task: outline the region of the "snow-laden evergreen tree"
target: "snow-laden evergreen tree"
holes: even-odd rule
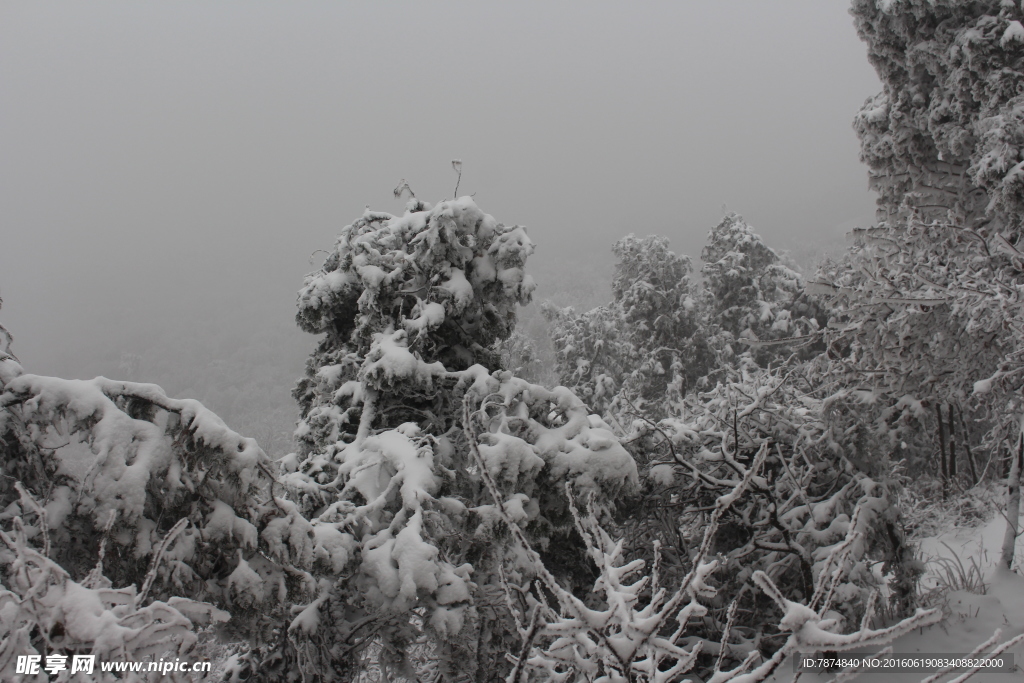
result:
[[[613,300],[607,305],[582,313],[547,305],[544,310],[556,351],[556,364],[561,381],[575,390],[596,411],[616,415],[641,408],[655,411],[659,416],[676,404],[707,374],[712,358],[702,336],[696,334],[700,326],[698,296],[690,279],[692,267],[689,257],[671,252],[667,239],[654,236],[640,238],[630,235],[615,243],[613,250],[618,259],[612,284]]]
[[[297,433],[304,450],[284,460],[282,481],[293,493],[295,518],[308,520],[308,540],[300,558],[317,579],[317,596],[294,619],[267,662],[320,679],[345,678],[358,666],[384,667],[386,673],[409,676],[418,665],[422,674],[482,680],[501,675],[509,666],[505,656],[517,638],[499,583],[503,574],[524,582],[534,571],[498,521],[506,513],[540,549],[547,565],[567,586],[588,585],[594,578],[581,541],[575,534],[563,487],[567,483],[582,495],[605,501],[637,485],[636,465],[609,430],[569,389],[536,386],[502,369],[496,343],[513,333],[516,306],[528,303],[534,285],[523,269],[534,246],[522,227],[501,225],[465,197],[431,206],[415,199],[401,217],[369,211],[343,230],[322,268],[308,277],[299,297],[298,323],[304,330],[323,335],[295,392],[302,411]],[[500,511],[485,493],[465,430],[473,420],[480,456],[501,490]],[[264,600],[272,600],[273,585],[266,586]]]
[[[832,297],[837,317],[827,335],[834,376],[849,389],[861,389],[875,410],[874,431],[888,435],[890,452],[906,454],[917,467],[934,462],[946,483],[967,471],[972,481],[981,475],[973,457],[980,445],[1003,456],[1017,437],[1024,374],[1023,319],[1017,305],[1024,269],[1019,243],[1024,215],[1024,165],[1021,87],[1024,76],[1024,14],[1018,3],[905,0],[886,3],[856,0],[852,12],[884,90],[866,103],[854,122],[874,188],[879,191],[879,226],[859,233],[859,243],[844,259],[822,271],[817,291]]]
[[[1018,4],[1001,0],[898,0],[890,2],[854,0],[851,11],[861,38],[868,44],[868,56],[883,83],[883,92],[867,101],[854,121],[862,146],[862,157],[870,169],[873,187],[881,193],[880,208],[884,217],[897,217],[911,207],[927,219],[945,219],[949,210],[956,211],[963,227],[975,228],[984,223],[990,233],[1019,227],[1024,197],[1024,169],[1019,165],[1024,133],[1020,88],[1024,50],[1024,12]]]
[[[732,362],[734,356],[751,349],[754,357],[763,366],[773,359],[783,359],[795,351],[792,344],[756,344],[785,339],[799,339],[796,344],[812,341],[809,337],[824,320],[824,310],[805,294],[801,276],[783,263],[778,254],[738,214],[730,213],[709,232],[706,245],[702,252],[704,283],[705,328],[703,332],[717,354],[719,368]]]
[[[139,560],[150,555],[163,536],[182,519],[190,521],[170,550],[167,581],[179,591],[194,585],[201,595],[211,590],[209,582],[238,547],[256,548],[257,536],[255,502],[261,471],[268,461],[255,442],[237,435],[198,402],[167,398],[158,387],[97,378],[89,381],[60,379],[27,374],[14,370],[3,378],[0,419],[5,476],[2,490],[5,519],[26,515],[13,482],[19,482],[37,497],[45,499],[53,547],[60,564],[77,576],[84,576],[95,563],[95,553],[105,532],[116,541],[121,551],[107,561],[106,570],[117,580],[136,582],[147,572]]]
[[[1005,399],[1014,400],[1020,385],[1017,358],[1021,326],[1020,317],[1006,299],[1015,296],[1021,277],[1018,244],[1024,219],[1024,121],[1020,91],[1024,80],[1024,12],[1018,4],[1003,2],[904,1],[891,3],[854,2],[853,15],[883,84],[883,92],[866,103],[854,122],[874,187],[879,190],[880,228],[863,233],[865,247],[850,270],[862,270],[860,277],[834,284],[873,296],[863,315],[882,320],[892,311],[906,322],[901,326],[882,323],[900,339],[909,337],[927,347],[927,353],[908,352],[903,355],[932,367],[923,380],[934,384],[937,399],[965,400],[975,383],[998,371],[995,384],[1006,388]]]
[[[263,493],[270,461],[256,443],[228,429],[220,419],[196,401],[169,398],[155,385],[119,382],[100,377],[86,382],[27,374],[10,350],[10,334],[0,329],[0,611],[0,677],[12,681],[18,654],[95,654],[106,660],[187,655],[196,643],[195,629],[210,622],[223,623],[226,634],[260,640],[260,618],[245,613],[247,559],[264,563],[267,538],[259,530],[279,514]],[[294,579],[278,566],[282,603]]]
[[[573,307],[560,308],[545,302],[542,310],[548,324],[548,329],[555,351],[555,362],[559,381],[582,397],[595,411],[606,413],[622,387],[623,381],[629,373],[634,350],[622,325],[621,319],[610,306],[601,306],[579,314]]]
[[[819,302],[805,293],[801,276],[789,267],[739,215],[729,214],[709,232],[708,242],[702,253],[704,282],[698,288],[691,280],[691,259],[672,253],[665,238],[626,236],[613,247],[618,258],[613,285],[613,301],[585,313],[545,306],[555,352],[560,381],[574,388],[596,410],[625,423],[638,414],[657,418],[678,413],[684,395],[714,386],[726,366],[735,365],[742,354],[749,354],[762,365],[797,353],[803,358],[812,357],[819,349],[818,331],[828,316]]]

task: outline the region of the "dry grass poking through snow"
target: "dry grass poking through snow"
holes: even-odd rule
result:
[[[970,555],[964,560],[949,544],[942,542],[948,553],[938,557],[924,558],[928,572],[921,586],[919,598],[921,606],[928,608],[939,607],[948,618],[951,612],[949,597],[951,593],[961,591],[977,595],[987,595],[990,586],[986,580],[986,569],[990,564],[984,547],[979,548],[979,555]]]
[[[982,527],[1001,514],[1004,492],[997,482],[986,482],[966,490],[953,490],[946,501],[942,500],[940,480],[928,477],[908,481],[899,501],[908,539],[919,543],[925,539],[933,539],[940,544],[929,551],[920,550],[919,558],[926,570],[919,587],[920,605],[928,607],[940,607],[949,616],[949,595],[958,591],[979,595],[986,595],[990,589],[985,577],[993,562],[983,545],[979,545],[977,552],[964,553],[964,548],[958,551],[940,538],[949,534]]]
[[[940,479],[923,476],[913,480],[908,480],[899,498],[904,526],[909,539],[913,541],[939,536],[953,529],[968,529],[983,526],[1001,509],[1005,492],[1001,482],[985,482],[966,490],[952,489],[947,500],[942,500]]]

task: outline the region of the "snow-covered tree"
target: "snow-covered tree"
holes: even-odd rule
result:
[[[436,675],[476,677],[508,669],[505,654],[516,636],[498,582],[503,572],[526,577],[533,571],[501,525],[499,510],[483,491],[481,468],[472,460],[466,428],[472,420],[487,471],[501,485],[501,508],[544,553],[545,561],[566,585],[588,585],[592,578],[561,487],[566,482],[605,501],[636,485],[635,464],[608,428],[567,388],[545,389],[503,371],[495,342],[508,338],[515,324],[515,307],[528,302],[534,285],[523,269],[533,246],[522,227],[501,225],[465,197],[431,206],[414,199],[401,217],[369,211],[343,231],[321,269],[308,277],[299,297],[298,323],[304,330],[323,336],[295,393],[303,411],[297,432],[305,451],[284,459],[282,481],[293,493],[295,517],[310,519],[304,557],[319,581],[317,598],[299,613],[271,657],[323,680],[354,666],[360,655],[396,674],[409,674],[416,651],[427,654]]]
[[[1020,389],[1024,386],[1024,319],[1017,304],[1024,281],[1024,261],[1019,246],[1024,218],[1024,121],[1020,91],[1024,82],[1024,12],[1019,3],[1005,1],[855,0],[851,11],[883,85],[883,92],[867,101],[854,122],[873,187],[879,192],[879,226],[858,233],[858,243],[843,259],[823,269],[813,289],[832,300],[834,319],[823,335],[829,351],[826,371],[838,385],[865,398],[872,430],[893,457],[905,457],[915,471],[940,470],[945,496],[958,476],[967,471],[974,482],[980,475],[973,457],[979,446],[1004,458],[1007,472],[1019,477],[1017,444],[1021,413]]]
[[[886,451],[896,459],[906,458],[915,470],[937,463],[944,475],[968,473],[975,482],[979,474],[970,446],[972,433],[1006,422],[1000,415],[1014,397],[976,394],[975,385],[985,390],[985,382],[1016,352],[1013,334],[1007,334],[1006,322],[1013,320],[1005,282],[997,273],[1004,258],[981,238],[975,239],[948,225],[922,223],[914,219],[899,225],[885,224],[862,233],[843,260],[823,267],[813,288],[831,299],[834,319],[825,334],[830,354],[820,368],[842,386],[859,391],[865,399],[864,411]],[[953,439],[959,434],[962,448],[958,455]],[[936,463],[936,445],[941,452]]]
[[[546,305],[544,310],[556,351],[556,363],[561,381],[579,393],[596,412],[617,414],[640,406],[659,415],[669,410],[707,374],[712,358],[702,336],[697,333],[701,324],[698,297],[691,282],[692,265],[689,258],[670,251],[667,239],[654,236],[640,238],[630,235],[615,243],[613,250],[618,259],[612,284],[613,300],[607,305],[582,313]]]
[[[705,334],[717,355],[719,369],[751,346],[750,342],[760,342],[799,338],[803,343],[824,321],[824,312],[816,302],[805,295],[801,276],[788,267],[741,216],[731,212],[709,232],[707,243],[702,252],[704,282]],[[769,345],[753,345],[752,354],[762,366],[774,359],[784,359],[796,350],[793,344],[773,344]]]
[[[819,273],[816,291],[833,299],[835,322],[826,333],[835,378],[874,397],[876,432],[888,432],[891,451],[902,451],[919,464],[936,458],[946,481],[967,470],[974,481],[979,474],[969,449],[955,450],[957,433],[961,446],[980,445],[1004,455],[1011,450],[1000,443],[1015,443],[1024,373],[1021,343],[1024,321],[1016,304],[1024,274],[1019,243],[1024,218],[1021,95],[1024,59],[1024,15],[1019,3],[906,0],[885,3],[857,0],[851,9],[884,89],[866,103],[854,121],[874,188],[879,191],[879,226],[859,233],[859,243],[841,260]]]
[[[10,335],[3,331],[0,349],[0,469],[0,609],[4,615],[0,641],[0,671],[10,672],[16,653],[88,653],[121,657],[184,654],[196,643],[196,624],[227,621],[230,615],[214,606],[231,607],[237,618],[225,627],[236,634],[260,640],[260,622],[233,608],[245,602],[245,590],[236,580],[262,544],[258,528],[278,513],[262,501],[270,461],[254,441],[238,435],[197,401],[169,398],[156,386],[98,378],[86,382],[26,374],[9,349]]]
[[[947,384],[943,391],[969,395],[972,385],[998,369],[995,385],[1007,387],[1006,395],[1015,394],[1021,321],[1015,307],[1005,299],[1015,297],[1021,280],[1019,243],[1024,217],[1024,119],[1020,92],[1024,79],[1024,10],[1017,4],[995,0],[968,2],[909,0],[884,4],[858,0],[851,9],[883,85],[883,92],[867,102],[855,120],[865,162],[869,165],[873,186],[880,191],[879,209],[884,222],[863,237],[873,245],[856,254],[849,271],[862,270],[861,276],[834,283],[852,294],[867,293],[866,315],[882,318],[887,310],[914,321],[919,329],[904,328],[898,338],[921,339],[930,353],[905,353],[923,363],[933,362],[930,375]]]
[[[731,214],[710,232],[705,258],[703,291],[695,296],[688,281],[689,261],[669,253],[666,240],[625,238],[616,248],[620,257],[611,304],[579,316],[571,311],[549,311],[563,379],[586,388],[581,393],[604,400],[594,403],[611,417],[641,469],[644,493],[624,503],[619,521],[630,541],[625,552],[647,555],[656,541],[663,550],[662,572],[679,578],[702,532],[714,499],[735,485],[735,473],[763,447],[768,447],[769,475],[748,488],[721,523],[715,546],[727,568],[720,590],[724,600],[752,599],[752,571],[767,571],[788,594],[810,599],[824,558],[839,541],[859,508],[860,541],[850,555],[838,609],[847,620],[858,618],[876,581],[866,569],[872,562],[884,562],[894,574],[893,608],[902,613],[912,609],[917,572],[899,527],[894,500],[898,483],[890,478],[883,452],[879,458],[873,437],[858,420],[858,396],[824,387],[807,361],[820,346],[818,329],[826,322],[826,310],[803,291],[803,282],[738,215]],[[675,379],[695,370],[702,382],[653,382],[647,369],[667,349],[675,352],[662,374]],[[751,642],[759,641],[773,625],[761,616],[752,616],[739,625]],[[725,603],[716,605],[705,639],[723,625]],[[701,357],[691,351],[701,346],[707,351]],[[640,388],[630,393],[632,377]]]
[[[0,584],[0,670],[5,679],[43,683],[50,679],[46,670],[40,670],[37,675],[19,675],[16,664],[19,657],[35,655],[45,660],[53,655],[63,656],[59,663],[69,672],[74,668],[66,665],[68,656],[87,654],[102,661],[151,660],[196,655],[197,629],[205,625],[228,621],[231,615],[209,604],[177,596],[154,601],[149,594],[168,543],[162,543],[141,587],[114,589],[104,573],[106,542],[101,542],[97,564],[83,580],[75,582],[66,570],[48,557],[52,547],[49,541],[46,511],[21,487],[22,501],[29,511],[24,517],[36,517],[33,529],[42,539],[42,545],[31,543],[20,517],[16,516],[12,535],[0,530],[0,540],[5,546],[0,552],[5,564],[5,584]],[[95,670],[89,680],[130,680],[137,681],[163,679],[168,672],[129,674],[123,679],[112,673]],[[187,675],[170,673],[170,680],[187,680]],[[181,520],[176,527],[183,527],[187,520]]]
[[[1019,88],[1024,56],[1024,12],[1018,4],[1000,0],[899,0],[892,2],[854,0],[851,10],[859,33],[868,46],[868,56],[883,83],[883,92],[867,101],[854,122],[862,144],[862,157],[871,170],[872,184],[880,193],[880,208],[886,218],[898,216],[913,208],[927,218],[945,219],[949,210],[954,210],[969,228],[985,222],[989,232],[1019,228],[1023,208],[1024,174],[1020,165],[1024,129]]]
[[[597,412],[606,412],[622,387],[622,383],[629,373],[631,362],[636,359],[634,350],[621,323],[621,319],[610,306],[601,306],[579,314],[573,307],[560,308],[545,302],[543,312],[548,324],[548,332],[555,350],[555,363],[559,381],[582,397]]]
[[[165,533],[183,518],[191,522],[174,543],[169,580],[179,589],[196,582],[201,587],[219,565],[222,552],[233,554],[235,548],[256,546],[256,494],[262,468],[269,462],[256,443],[233,432],[198,402],[167,397],[157,386],[100,379],[86,381],[27,375],[16,368],[4,377],[0,419],[5,470],[3,514],[8,519],[24,514],[11,481],[19,481],[45,502],[60,564],[80,577],[91,568],[104,529],[114,520],[109,532],[122,549],[119,562],[108,561],[107,571],[130,583],[146,572],[137,560],[147,557]],[[77,477],[67,473],[77,467]]]

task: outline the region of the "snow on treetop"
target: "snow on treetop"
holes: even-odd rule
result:
[[[388,327],[405,329],[418,336],[436,329],[454,342],[449,349],[434,349],[467,359],[497,339],[508,337],[514,324],[514,306],[529,303],[535,284],[524,272],[525,262],[535,247],[521,226],[507,227],[481,211],[469,196],[431,206],[415,200],[403,216],[367,211],[359,220],[344,228],[321,270],[308,276],[299,296],[297,322],[310,333],[336,332],[343,342],[353,341],[362,351],[373,342],[373,333]]]
[[[83,427],[95,457],[83,484],[81,503],[92,512],[98,526],[105,524],[110,510],[116,510],[124,520],[136,520],[143,514],[148,486],[157,482],[170,492],[194,490],[205,478],[205,472],[192,472],[183,467],[164,432],[169,429],[166,419],[138,419],[121,408],[116,401],[136,400],[173,414],[194,441],[207,450],[209,460],[204,466],[219,468],[233,480],[232,486],[239,492],[246,492],[257,480],[259,466],[270,462],[253,439],[243,437],[228,428],[221,419],[196,400],[171,399],[156,385],[114,381],[101,377],[90,380],[68,380],[22,373],[8,382],[0,396],[0,406],[20,404],[24,421],[51,424],[63,419],[74,425]],[[222,495],[233,497],[226,489]]]
[[[1015,20],[1010,22],[1003,34],[999,44],[1004,47],[1011,42],[1024,42],[1024,26],[1022,26],[1021,22]]]
[[[758,271],[779,260],[778,256],[740,215],[731,212],[709,232],[708,240],[701,257],[705,264],[704,268],[705,272],[736,268],[745,271],[753,270]]]

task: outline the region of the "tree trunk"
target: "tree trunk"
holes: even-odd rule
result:
[[[962,428],[964,445],[971,478],[972,486],[978,485],[979,481],[977,471],[977,466],[970,445],[970,435],[961,408],[958,413]]]
[[[948,404],[948,421],[947,421],[949,440],[949,464],[948,466],[950,479],[955,480],[957,473],[956,446],[955,427],[952,404]]]
[[[1001,552],[1001,564],[1008,569],[1012,569],[1016,540],[1018,533],[1019,521],[1021,460],[1024,456],[1024,431],[1022,431],[1018,444],[1017,453],[1013,454],[1007,483],[1006,526]],[[1024,420],[1022,420],[1022,428],[1024,428]]]
[[[937,400],[936,408],[938,432],[940,447],[939,453],[940,461],[940,470],[942,481],[942,498],[944,502],[948,497],[948,476],[946,456],[946,444],[945,433],[943,427],[943,418],[941,409],[941,405]]]

